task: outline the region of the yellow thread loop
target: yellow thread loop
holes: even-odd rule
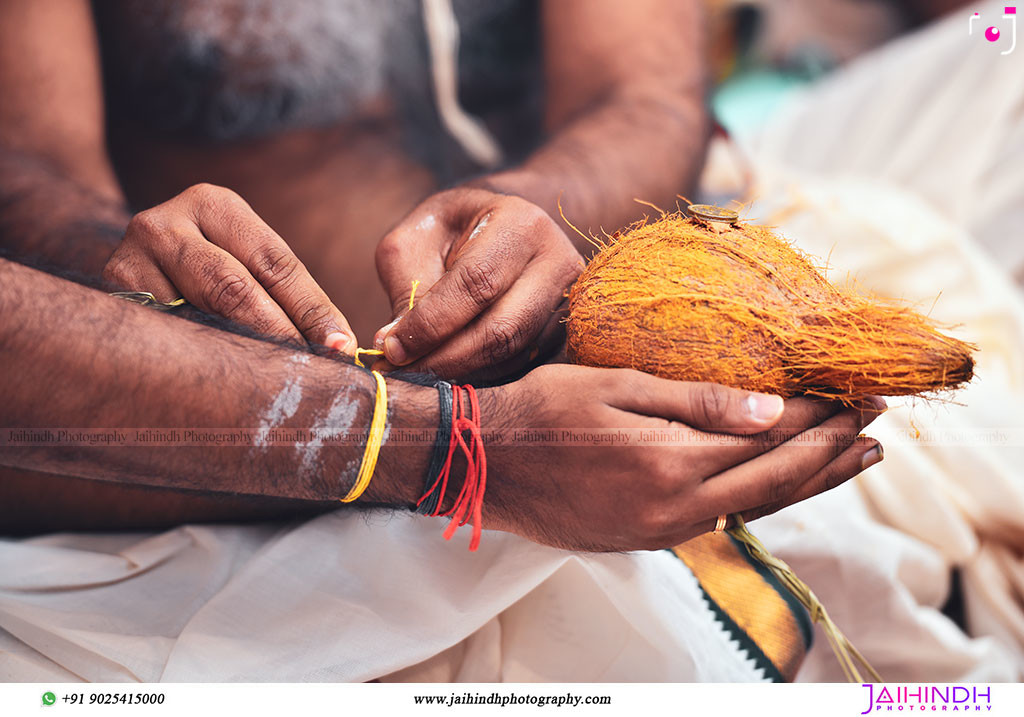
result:
[[[387,387],[384,378],[380,372],[374,370],[372,374],[376,383],[376,393],[374,409],[368,439],[359,471],[355,482],[346,496],[340,499],[344,503],[352,502],[359,498],[366,489],[373,476],[383,438],[386,421],[387,407]]]
[[[361,355],[371,356],[377,358],[381,357],[385,354],[382,350],[374,349],[367,349],[357,348],[354,357],[354,361],[356,365],[363,368],[367,368],[360,359]]]

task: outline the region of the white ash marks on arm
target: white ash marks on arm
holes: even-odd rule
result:
[[[310,430],[310,441],[296,444],[296,452],[300,462],[300,477],[304,479],[324,469],[321,453],[324,445],[346,439],[358,414],[360,405],[357,399],[347,390],[341,390],[334,399],[325,414],[317,417]],[[352,468],[353,477],[358,465]],[[348,469],[344,472],[347,476]]]
[[[284,385],[261,415],[259,428],[254,440],[254,446],[258,448],[265,448],[273,443],[268,434],[279,427],[296,413],[302,401],[302,377],[298,374],[288,378]],[[306,365],[311,357],[307,354],[297,354],[289,359],[290,363],[297,365]]]

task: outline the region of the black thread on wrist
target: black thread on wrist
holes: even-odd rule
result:
[[[422,515],[431,515],[436,511],[441,496],[440,485],[436,486],[431,490],[447,459],[452,430],[453,414],[453,388],[451,383],[441,380],[436,382],[434,387],[438,390],[439,402],[439,422],[425,479],[423,492],[432,491],[414,511]]]

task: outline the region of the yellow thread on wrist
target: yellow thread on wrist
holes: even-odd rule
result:
[[[387,387],[384,378],[379,371],[371,371],[376,383],[376,395],[373,414],[368,438],[361,465],[355,482],[347,495],[339,500],[346,503],[352,502],[359,498],[366,489],[373,476],[383,438],[386,423],[387,405]]]
[[[371,371],[376,383],[376,393],[374,409],[368,438],[361,465],[355,482],[345,497],[341,498],[341,502],[352,502],[359,498],[368,486],[373,476],[378,458],[386,424],[387,402],[387,386],[382,374],[377,371]],[[378,358],[384,355],[383,350],[357,348],[354,357],[355,365],[366,368],[360,357],[367,356]],[[413,280],[409,303],[409,309],[413,307],[415,294],[420,280]]]

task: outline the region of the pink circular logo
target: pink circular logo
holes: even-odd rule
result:
[[[986,29],[985,34],[986,39],[990,42],[996,42],[1000,36],[1000,32],[998,28],[994,27],[990,27]]]

